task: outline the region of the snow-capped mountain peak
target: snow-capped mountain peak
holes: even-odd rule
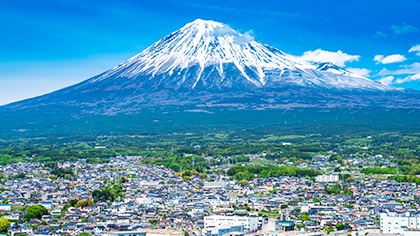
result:
[[[101,74],[69,87],[45,95],[8,105],[7,109],[27,109],[53,111],[81,111],[85,113],[100,114],[134,113],[146,110],[177,111],[184,109],[197,111],[204,108],[215,109],[282,109],[312,107],[316,108],[347,107],[376,105],[394,107],[419,107],[419,93],[401,92],[396,88],[382,84],[354,74],[331,63],[317,63],[305,61],[301,58],[287,54],[273,47],[254,40],[251,34],[237,32],[227,25],[217,22],[198,19],[165,37],[125,62]]]
[[[91,82],[100,81],[109,78],[134,78],[148,76],[157,79],[164,77],[166,85],[170,87],[180,87],[194,89],[216,88],[222,90],[227,88],[238,87],[290,86],[319,87],[346,89],[390,90],[392,88],[357,75],[329,63],[323,65],[315,64],[285,53],[275,48],[257,41],[248,33],[241,34],[225,24],[213,21],[197,19],[171,34],[163,38],[145,50],[116,67],[97,77],[93,78]]]

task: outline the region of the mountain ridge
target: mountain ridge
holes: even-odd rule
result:
[[[249,109],[253,110],[270,109],[289,109],[295,107],[317,107],[321,108],[342,107],[359,107],[374,106],[420,108],[420,92],[388,86],[350,72],[331,63],[311,63],[283,52],[273,47],[256,41],[249,35],[240,33],[222,23],[197,19],[163,38],[133,57],[113,68],[82,82],[48,94],[3,106],[8,111],[19,110],[71,112],[75,114],[109,114],[141,112],[145,109],[160,110],[189,110],[198,108]]]
[[[302,80],[291,81],[291,83],[298,83],[302,86],[326,86],[339,89],[359,89],[390,90],[397,89],[368,79],[345,70],[334,65],[335,69],[325,70],[318,70],[318,65],[303,60],[299,58],[285,53],[271,46],[255,41],[252,37],[235,31],[227,25],[217,22],[197,19],[171,34],[163,38],[140,53],[90,81],[93,82],[100,81],[112,77],[122,77],[131,78],[141,75],[148,75],[153,78],[157,75],[166,73],[170,76],[180,79],[184,82],[189,79],[193,79],[190,87],[194,90],[205,72],[211,71],[218,80],[212,81],[221,89],[230,87],[229,83],[221,84],[229,75],[225,71],[232,70],[235,77],[243,77],[247,81],[241,81],[243,84],[247,82],[251,83],[258,87],[276,84],[282,86],[276,79],[293,72],[301,74]],[[346,76],[348,78],[337,81],[338,77],[329,78],[325,73],[318,73],[319,71],[328,72],[334,75]],[[213,83],[204,83],[208,85]]]

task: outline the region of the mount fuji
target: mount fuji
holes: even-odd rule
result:
[[[312,63],[285,53],[273,47],[256,41],[248,34],[242,34],[222,23],[198,19],[165,37],[130,59],[103,73],[72,86],[41,96],[2,106],[3,112],[20,111],[44,111],[49,114],[58,113],[67,113],[73,116],[95,114],[103,115],[132,114],[147,111],[207,111],[216,109],[235,110],[256,110],[306,108],[364,107],[375,106],[391,108],[395,107],[420,108],[420,92],[389,86],[352,73],[331,63]]]

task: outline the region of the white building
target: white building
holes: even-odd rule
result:
[[[224,181],[216,181],[214,182],[204,182],[204,184],[203,188],[206,189],[224,189],[226,186],[228,184]]]
[[[11,209],[11,205],[9,204],[0,204],[0,211],[10,211]]]
[[[404,234],[402,235],[407,236],[416,236],[420,235],[420,230],[416,229],[417,230],[413,230],[407,229],[408,230],[404,230]]]
[[[404,231],[408,229],[415,230],[416,230],[420,229],[420,216],[416,215],[412,215],[411,216],[409,212],[403,214],[389,213],[381,213],[380,216],[380,228],[382,233],[400,234],[404,234]]]
[[[244,230],[244,232],[254,232],[258,230],[259,221],[258,217],[232,216],[224,216],[212,215],[214,216],[210,216],[204,217],[204,227],[205,231],[207,229],[223,227],[227,225],[232,226],[242,226]]]
[[[320,175],[316,176],[316,181],[319,182],[338,182],[339,180],[339,175],[335,174],[322,174],[324,175]]]
[[[101,235],[110,236],[183,236],[185,232],[172,230],[160,229],[139,229],[141,230],[133,231],[124,231],[108,232]]]

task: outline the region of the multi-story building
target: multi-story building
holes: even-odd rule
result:
[[[253,232],[258,230],[259,222],[259,221],[258,217],[236,216],[224,216],[212,215],[214,216],[210,216],[204,217],[204,226],[205,230],[208,229],[212,229],[227,226],[242,226],[245,233],[246,232]]]
[[[139,229],[141,230],[133,231],[120,231],[108,232],[102,235],[111,236],[183,236],[185,232],[172,230],[160,229]]]
[[[339,180],[339,175],[335,174],[322,174],[324,175],[320,175],[316,176],[316,181],[319,182],[338,182]]]
[[[380,228],[383,234],[384,233],[399,234],[403,234],[405,230],[410,229],[415,230],[420,229],[420,217],[419,215],[411,214],[407,212],[403,214],[389,213],[381,213],[380,216]]]
[[[243,227],[239,225],[235,226],[229,225],[222,225],[224,226],[213,227],[209,227],[204,229],[202,235],[205,236],[226,236],[224,235],[231,233],[233,234],[238,233],[242,233],[243,235]]]

